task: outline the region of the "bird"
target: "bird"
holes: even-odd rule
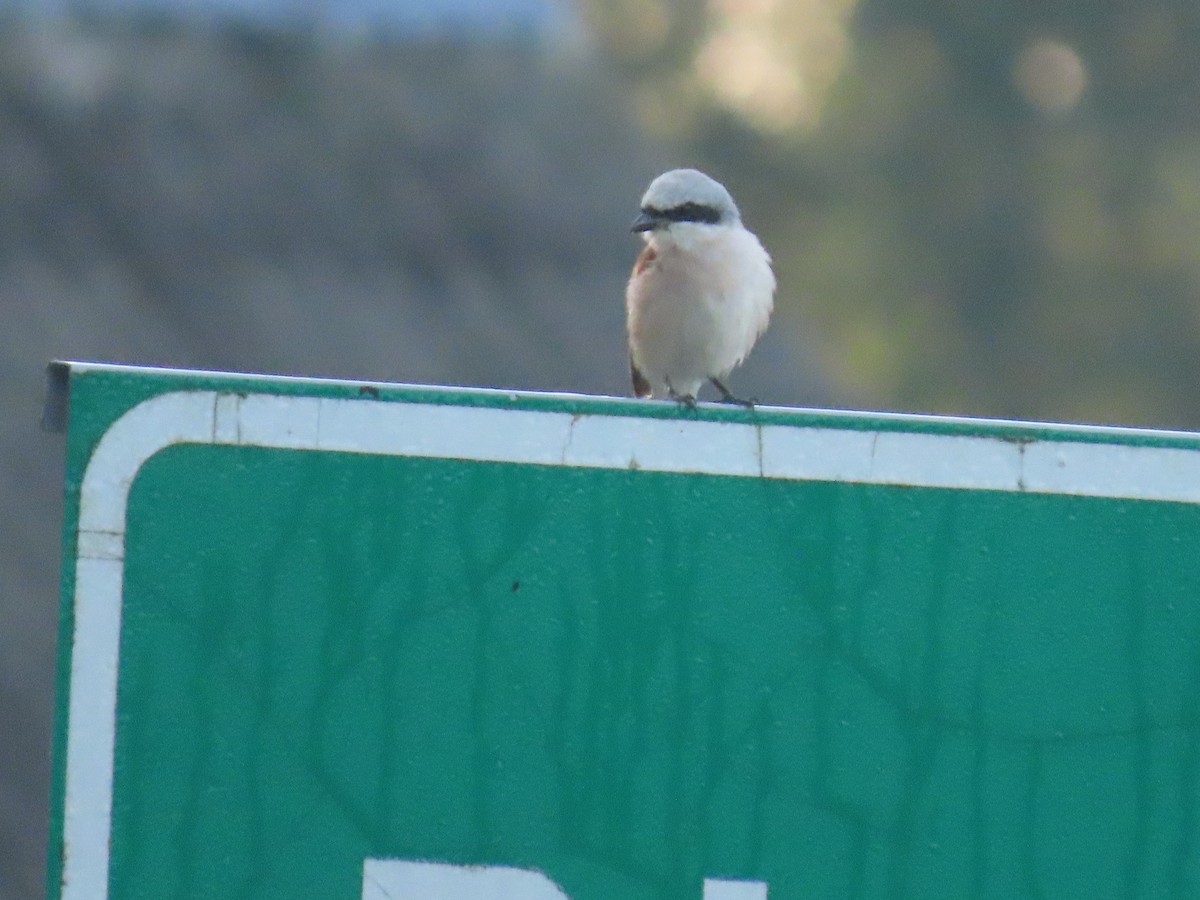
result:
[[[641,197],[640,210],[630,229],[645,241],[626,286],[627,334],[633,392],[636,397],[665,396],[691,407],[703,383],[710,382],[724,401],[753,407],[753,401],[738,400],[726,387],[723,380],[744,360],[767,327],[773,309],[776,284],[769,255],[755,235],[743,226],[737,205],[724,185],[695,168],[678,168],[657,176]]]

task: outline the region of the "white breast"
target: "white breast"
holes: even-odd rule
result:
[[[664,395],[669,384],[679,395],[694,395],[708,378],[722,378],[744,360],[767,325],[772,310],[775,282],[768,255],[755,236],[740,225],[717,226],[678,222],[667,229],[651,233],[648,243],[656,258],[632,276],[626,290],[628,335],[632,360],[649,381],[655,394]]]

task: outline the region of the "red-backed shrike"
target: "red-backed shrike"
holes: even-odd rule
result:
[[[723,185],[695,169],[675,169],[653,180],[641,201],[641,211],[632,227],[645,241],[626,288],[627,329],[634,394],[639,397],[665,395],[691,405],[704,381],[710,381],[726,401],[738,402],[721,381],[746,357],[767,326],[773,307],[775,283],[769,256],[755,235],[743,227],[736,204]]]

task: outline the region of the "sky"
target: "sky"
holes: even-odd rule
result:
[[[73,10],[166,10],[191,16],[226,14],[266,21],[304,20],[326,26],[353,30],[381,25],[426,28],[453,26],[546,30],[566,24],[571,19],[569,4],[552,0],[0,0],[0,7],[7,5],[29,12],[59,14]]]

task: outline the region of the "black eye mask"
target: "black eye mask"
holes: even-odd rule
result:
[[[641,210],[647,215],[653,218],[666,220],[674,222],[694,222],[710,224],[715,224],[720,221],[721,215],[715,207],[693,202],[687,202],[680,205],[663,210],[648,206]]]

